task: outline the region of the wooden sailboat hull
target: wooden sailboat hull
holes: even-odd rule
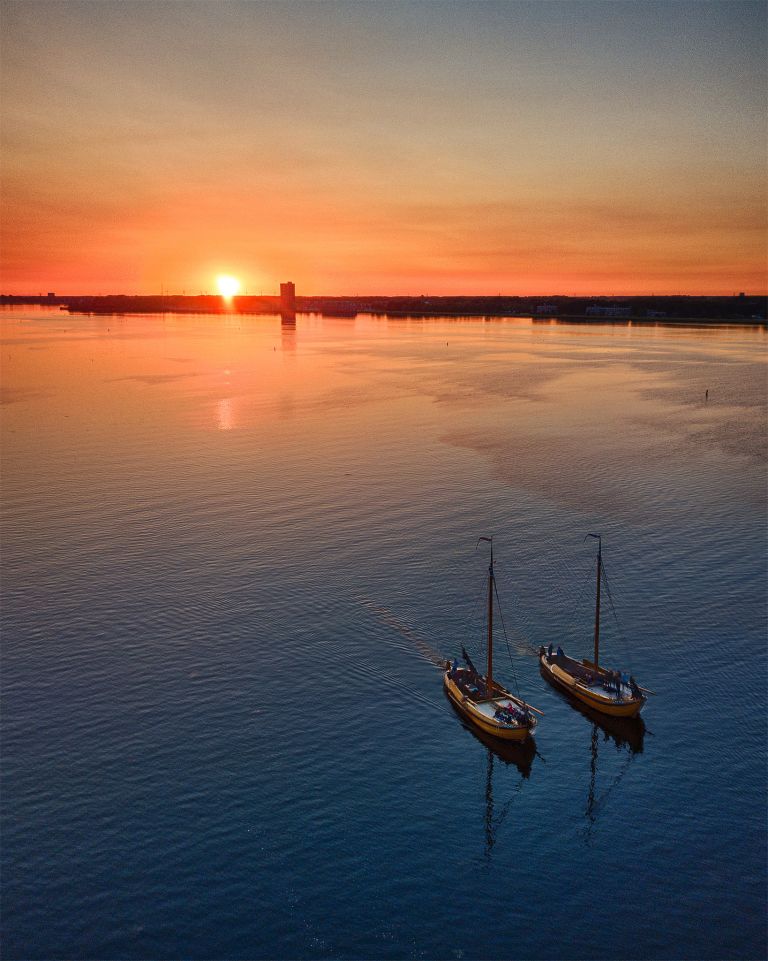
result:
[[[536,755],[536,742],[534,736],[529,736],[525,741],[514,741],[504,740],[488,734],[478,727],[467,720],[464,713],[449,696],[444,687],[444,694],[449,703],[452,710],[459,719],[463,727],[481,744],[493,753],[496,758],[506,765],[514,765],[525,779],[530,776],[533,762]]]
[[[492,714],[484,713],[483,705],[474,702],[465,696],[446,671],[444,675],[444,687],[448,696],[455,707],[466,720],[485,733],[505,741],[518,742],[523,742],[532,734],[536,724],[535,718],[531,718],[531,724],[526,726],[511,727],[497,721],[493,718]],[[496,686],[494,690],[494,700],[510,700],[523,707],[523,703],[517,698],[507,692],[503,689]]]
[[[645,698],[626,697],[619,702],[612,696],[601,693],[593,688],[589,688],[556,662],[554,658],[550,661],[545,653],[540,658],[540,669],[545,678],[556,687],[595,711],[609,716],[629,718],[638,716],[646,702]],[[584,666],[591,666],[591,662],[585,662]],[[565,658],[566,665],[571,659]]]

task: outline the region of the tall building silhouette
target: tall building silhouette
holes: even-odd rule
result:
[[[295,314],[295,286],[293,282],[280,283],[280,307],[281,313],[290,315]]]

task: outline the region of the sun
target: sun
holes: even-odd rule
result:
[[[231,298],[238,294],[241,288],[241,283],[236,277],[229,275],[221,274],[216,277],[217,286],[221,295],[225,298]]]

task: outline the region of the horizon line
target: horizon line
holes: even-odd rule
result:
[[[695,297],[704,298],[741,298],[768,297],[768,289],[759,292],[739,290],[729,293],[713,293],[709,292],[687,293],[682,292],[668,293],[644,292],[624,293],[620,292],[602,293],[557,293],[553,292],[525,294],[513,293],[356,293],[295,293],[296,298],[312,299],[327,298],[358,299],[391,299],[398,298],[421,299],[450,299],[454,298],[477,299],[540,299],[544,298],[563,299],[576,299],[595,298],[610,299]],[[240,300],[250,298],[280,298],[280,292],[239,293],[228,298],[217,292],[202,291],[195,293],[165,291],[137,293],[116,292],[102,293],[83,293],[50,291],[33,293],[29,290],[19,293],[0,291],[0,299],[29,297],[35,299],[51,297],[58,299],[77,297],[88,298],[126,297],[189,298],[209,297],[219,299]]]

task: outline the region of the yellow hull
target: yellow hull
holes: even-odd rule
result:
[[[460,720],[467,731],[482,745],[492,752],[494,756],[506,765],[514,765],[522,776],[527,779],[530,775],[533,761],[536,755],[536,744],[534,736],[529,736],[525,741],[514,741],[504,740],[486,733],[477,726],[467,721],[466,716],[450,697],[444,686],[444,694],[452,709]]]
[[[535,718],[531,718],[531,725],[512,728],[502,724],[482,713],[474,703],[463,694],[446,672],[444,676],[444,687],[451,701],[464,718],[485,733],[505,741],[523,742],[533,733],[536,722]],[[497,698],[509,699],[523,707],[522,702],[501,688],[497,688]]]
[[[542,673],[555,686],[587,706],[598,712],[609,716],[629,718],[638,716],[646,702],[646,698],[627,698],[622,701],[616,701],[613,697],[603,695],[586,687],[570,674],[555,663],[551,663],[547,660],[547,656],[544,654],[540,656],[540,665]]]

